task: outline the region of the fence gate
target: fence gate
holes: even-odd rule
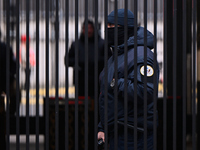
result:
[[[199,111],[200,107],[198,102],[199,98],[200,77],[198,60],[200,43],[199,34],[199,10],[200,2],[196,0],[121,0],[84,0],[47,0],[43,1],[37,0],[0,0],[0,7],[0,38],[1,42],[0,55],[0,84],[1,88],[0,109],[0,149],[11,150],[30,149],[43,150],[61,150],[99,149],[97,137],[100,114],[104,114],[104,127],[105,139],[104,150],[109,149],[110,143],[108,139],[110,135],[110,121],[113,121],[114,143],[116,149],[119,142],[118,136],[121,132],[118,108],[123,106],[124,110],[123,115],[124,144],[123,148],[128,150],[129,122],[135,122],[131,130],[134,137],[133,141],[137,142],[139,135],[144,136],[143,146],[146,150],[150,147],[147,138],[150,132],[148,128],[148,83],[148,74],[144,72],[144,87],[142,101],[137,101],[141,98],[137,95],[138,90],[134,90],[133,95],[128,95],[129,88],[127,84],[130,80],[128,69],[128,58],[133,58],[135,66],[137,62],[137,51],[130,57],[128,43],[124,44],[123,78],[124,82],[123,94],[120,98],[118,86],[114,86],[113,92],[114,102],[112,107],[106,102],[110,101],[110,87],[109,79],[103,78],[104,88],[104,103],[99,102],[100,91],[100,72],[104,67],[104,75],[109,76],[110,70],[114,70],[113,75],[114,81],[119,81],[121,77],[117,69],[118,59],[117,46],[119,42],[118,37],[114,35],[114,48],[112,52],[108,45],[109,40],[107,24],[110,12],[115,11],[114,24],[118,26],[119,20],[116,16],[118,9],[130,10],[134,13],[133,36],[134,46],[141,46],[137,31],[141,25],[144,30],[144,70],[148,68],[147,56],[148,42],[147,34],[149,30],[154,35],[153,48],[153,62],[158,62],[158,66],[154,63],[152,70],[159,69],[159,75],[158,88],[156,84],[156,74],[153,80],[153,95],[151,99],[153,103],[152,109],[153,115],[152,121],[153,143],[153,149],[194,150],[200,149]],[[127,40],[128,23],[126,20],[129,14],[125,13],[123,40]],[[134,89],[138,89],[137,72],[136,68],[132,76],[132,85]],[[129,117],[127,111],[130,106],[130,96],[134,99],[131,103],[133,121]],[[141,116],[145,119],[142,123],[142,133],[137,132],[140,126],[138,120]],[[111,69],[107,64],[112,56],[115,63]],[[140,102],[144,111],[138,114]],[[119,35],[119,28],[114,28],[115,35]],[[113,117],[108,113],[113,107]],[[104,107],[103,112],[99,107]],[[136,145],[133,149],[139,149]]]

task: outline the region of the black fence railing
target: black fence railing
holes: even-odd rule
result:
[[[25,149],[43,149],[47,150],[70,149],[101,149],[97,142],[103,137],[104,149],[145,149],[171,149],[176,150],[199,149],[199,133],[197,121],[199,116],[198,105],[197,56],[197,1],[177,0],[151,1],[123,0],[125,1],[107,0],[102,2],[86,0],[84,3],[77,0],[73,1],[63,1],[59,0],[51,1],[24,1],[16,0],[11,2],[7,0],[2,2],[0,19],[1,35],[4,40],[1,44],[0,65],[1,69],[0,84],[1,88],[0,111],[0,147],[7,150],[12,149],[20,150],[23,146],[21,136],[25,135]],[[35,136],[34,147],[30,140],[31,135]],[[69,67],[73,68],[73,76],[70,76]],[[25,51],[22,50],[23,40],[25,41]],[[45,13],[45,17],[41,17],[41,13]],[[11,136],[16,139],[13,143]],[[25,77],[21,74],[25,70]],[[33,12],[35,17],[30,17]],[[41,135],[45,137],[41,141]],[[35,48],[32,52],[30,47]],[[69,83],[73,81],[73,86]],[[25,60],[25,68],[23,62]]]

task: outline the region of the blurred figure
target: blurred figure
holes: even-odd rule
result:
[[[97,50],[96,46],[95,45],[94,24],[91,20],[90,20],[88,20],[88,94],[90,97],[94,97],[94,91],[95,68],[95,50]],[[84,96],[85,82],[85,20],[82,25],[82,29],[80,37],[78,41],[78,51],[79,57],[78,55],[79,75],[79,79],[78,83],[79,83],[78,95],[80,96]],[[98,76],[104,66],[104,41],[100,36],[98,33]],[[69,66],[75,67],[75,40],[74,43],[73,41],[69,50]],[[108,52],[108,57],[111,56],[111,51]],[[75,76],[75,69],[73,75]]]
[[[29,78],[30,76],[31,70],[35,65],[36,64],[35,59],[35,54],[32,48],[30,46],[29,49],[29,68],[26,68],[26,35],[22,35],[21,38],[20,54],[19,59],[22,70],[24,70],[25,71],[25,75],[26,77],[26,70],[29,71]],[[25,86],[22,88],[26,88],[27,80],[29,79],[25,79]],[[30,37],[29,40],[30,42]]]
[[[6,94],[6,81],[9,77],[10,87],[9,91],[10,93],[10,114],[14,114],[16,110],[16,100],[15,102],[16,94],[16,60],[14,56],[13,51],[11,47],[9,48],[10,52],[10,57],[9,55],[10,63],[9,61],[10,66],[9,70],[10,75],[11,76],[7,77],[6,72],[6,63],[7,59],[6,55],[7,47],[6,43],[0,41],[0,94]],[[1,30],[0,32],[0,40],[1,38]]]

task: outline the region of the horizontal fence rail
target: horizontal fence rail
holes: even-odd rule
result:
[[[7,0],[0,2],[0,96],[0,149],[11,150],[29,149],[54,150],[64,149],[69,150],[111,149],[158,150],[179,149],[183,150],[190,149],[196,150],[200,148],[199,111],[199,57],[199,35],[200,19],[198,13],[199,1],[179,0],[126,0],[122,1],[116,0],[87,0],[83,1],[77,0],[47,0],[43,1],[35,0]]]

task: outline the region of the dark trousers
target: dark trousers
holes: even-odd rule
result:
[[[123,128],[119,130],[118,129],[118,133],[117,144],[115,144],[114,139],[114,134],[111,134],[109,137],[109,150],[115,150],[115,145],[117,145],[117,150],[122,150],[126,149],[124,147],[125,142],[124,144],[124,133]],[[127,136],[127,149],[130,150],[134,150],[134,143],[135,145],[134,138],[134,134],[133,130],[128,129]],[[142,132],[138,132],[137,135],[137,150],[144,150],[144,133]],[[153,131],[148,131],[147,134],[147,150],[153,150]]]
[[[30,79],[31,69],[25,69],[24,71],[25,73],[25,80],[24,89],[26,89],[26,88],[28,85],[27,85],[29,81],[29,86],[30,88]],[[26,70],[28,71],[29,77],[28,79],[26,76]]]

